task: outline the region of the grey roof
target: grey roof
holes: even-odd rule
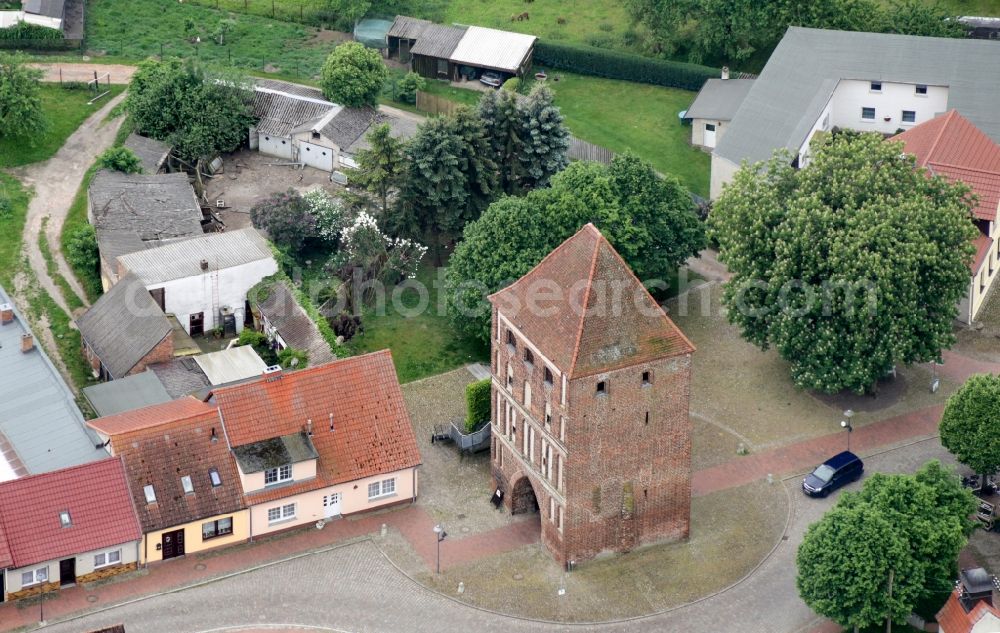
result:
[[[725,121],[731,121],[740,106],[753,85],[754,79],[727,79],[709,78],[699,92],[695,100],[687,111],[686,118],[693,119],[707,119]]]
[[[318,454],[310,438],[305,431],[232,448],[233,452],[242,472],[246,474],[258,472],[284,465],[318,458]]]
[[[429,24],[423,29],[411,50],[411,54],[438,58],[449,59],[466,32],[466,28],[435,24]]]
[[[107,453],[95,447],[99,439],[84,427],[84,419],[74,400],[74,395],[39,345],[26,354],[20,351],[22,336],[31,332],[23,316],[14,308],[14,321],[0,327],[0,363],[4,367],[3,378],[0,382],[0,474],[12,469],[16,475],[36,474],[81,464],[107,457]],[[4,289],[0,287],[0,303],[11,304],[11,300]],[[2,450],[9,445],[10,452]]]
[[[516,72],[532,52],[536,36],[476,26],[470,26],[450,55],[451,62],[473,66],[490,68],[512,73]],[[413,52],[416,53],[416,45]]]
[[[390,133],[392,137],[405,140],[413,137],[417,132],[420,122],[413,119],[399,116],[387,115],[383,113],[378,113],[367,129],[349,146],[346,149],[342,147],[340,152],[352,155],[358,151],[364,149],[370,149],[370,144],[367,139],[368,134],[372,128],[381,124],[386,123],[390,124]]]
[[[402,39],[414,40],[419,38],[422,33],[429,26],[434,24],[430,21],[406,16],[396,16],[394,21],[387,33],[387,37],[394,37]]]
[[[146,249],[148,244],[142,240],[136,232],[125,230],[106,230],[98,228],[96,232],[98,247],[101,254],[108,262],[114,262],[117,257]]]
[[[365,134],[370,125],[376,120],[376,111],[371,108],[348,108],[344,107],[320,129],[321,134],[335,142],[339,148],[347,148]]]
[[[200,391],[210,385],[208,378],[195,361],[193,357],[178,357],[169,361],[153,364],[148,367],[157,377],[164,386],[166,390],[173,399],[181,398]]]
[[[101,383],[84,388],[83,392],[87,400],[99,416],[106,416],[166,402],[173,399],[155,373],[147,371],[117,380]]]
[[[259,80],[256,86],[251,106],[253,116],[257,119],[256,129],[261,134],[279,137],[288,137],[293,129],[306,123],[323,117],[333,108],[339,107],[325,99],[320,91],[304,86],[271,80]]]
[[[266,363],[260,358],[250,345],[232,347],[219,351],[193,357],[193,359],[206,376],[212,385],[220,385],[260,376],[267,367]]]
[[[103,365],[114,378],[124,378],[158,343],[171,334],[172,327],[169,321],[136,275],[130,273],[125,275],[75,321],[85,342],[100,359]]]
[[[734,162],[766,160],[778,148],[798,150],[841,79],[853,79],[949,86],[948,109],[956,109],[995,141],[1000,142],[1000,118],[996,114],[1000,93],[1000,45],[987,41],[824,30],[790,27],[753,85],[713,153]]]
[[[145,175],[135,174],[125,174],[117,171],[101,170],[94,176],[89,187],[90,206],[93,212],[95,229],[99,232],[127,231],[136,233],[142,241],[155,241],[203,234],[201,220],[202,214],[200,206],[186,175],[182,173]]]
[[[122,256],[117,259],[126,270],[132,272],[146,285],[150,285],[187,277],[202,275],[206,272],[201,266],[201,261],[207,261],[209,270],[219,270],[273,258],[269,243],[256,229],[246,228],[230,232],[213,233]]]
[[[314,321],[302,308],[284,281],[272,284],[266,298],[257,304],[261,313],[276,330],[286,345],[292,348],[307,351],[309,365],[317,365],[333,361],[337,358],[332,352],[329,345],[323,337]]]
[[[65,0],[23,0],[22,9],[27,13],[56,18],[61,18],[64,16]]]
[[[143,169],[146,174],[156,174],[171,151],[172,147],[165,143],[133,132],[127,138],[124,143],[125,147],[133,151],[140,160],[142,164]]]

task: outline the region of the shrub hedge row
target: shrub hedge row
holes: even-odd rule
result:
[[[466,388],[466,397],[467,413],[465,423],[465,433],[472,433],[480,423],[489,420],[491,416],[491,380],[487,378],[476,382],[470,383]]]
[[[584,45],[538,41],[533,52],[535,65],[561,69],[581,74],[693,90],[699,90],[707,79],[721,77],[719,69],[688,63],[656,59]]]
[[[63,33],[59,30],[25,22],[22,21],[10,27],[0,29],[0,39],[7,40],[59,40],[63,39]]]

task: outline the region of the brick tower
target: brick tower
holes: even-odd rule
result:
[[[656,303],[615,250],[592,224],[587,224],[517,282],[490,296],[492,307],[492,474],[512,514],[540,510],[543,542],[559,562],[586,560],[605,550],[627,551],[640,544],[661,540],[686,538],[690,529],[691,429],[688,415],[692,345]]]

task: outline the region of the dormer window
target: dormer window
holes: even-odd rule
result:
[[[145,497],[147,504],[151,504],[156,502],[156,497],[154,487],[151,485],[146,485],[143,489]]]
[[[265,485],[270,485],[292,480],[292,466],[287,464],[276,468],[267,469],[265,472]]]
[[[185,494],[192,494],[194,491],[193,483],[190,476],[181,476],[181,483]]]
[[[212,468],[209,472],[210,480],[213,487],[221,486],[221,478],[219,473],[216,469]]]
[[[73,524],[72,523],[70,512],[68,510],[59,512],[60,525],[64,528],[69,527]]]
[[[882,81],[871,81],[870,84],[870,90],[873,92],[882,92]]]

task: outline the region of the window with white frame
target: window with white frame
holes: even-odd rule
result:
[[[98,568],[121,563],[121,549],[107,552],[104,552],[94,555],[94,568]]]
[[[194,492],[193,482],[190,476],[185,475],[181,477],[181,481],[183,490],[185,494],[190,494]]]
[[[156,497],[154,487],[151,485],[145,485],[143,488],[145,499],[148,504],[155,503],[156,501]]]
[[[915,95],[921,95],[926,96],[928,93],[928,89],[927,85],[915,85]]]
[[[876,115],[876,111],[874,107],[862,107],[861,119],[866,120],[874,120]]]
[[[882,92],[882,81],[870,81],[870,90],[873,92]]]
[[[916,119],[916,112],[911,110],[903,110],[901,114],[901,118],[902,122],[907,123],[915,123]]]
[[[395,484],[395,477],[383,480],[369,483],[368,488],[368,496],[369,500],[375,499],[388,496],[395,494],[396,487]]]
[[[72,521],[70,513],[67,509],[66,511],[61,511],[59,514],[60,523],[61,527],[69,527],[72,525]]]
[[[292,466],[287,464],[276,468],[267,469],[265,472],[265,485],[269,485],[292,480]]]
[[[222,485],[220,474],[217,469],[213,468],[209,470],[211,484],[214,488]]]
[[[25,572],[22,572],[21,586],[25,587],[46,582],[48,579],[48,567],[43,567],[37,569]]]
[[[296,515],[296,504],[292,503],[268,509],[268,523],[274,523],[294,519]]]
[[[202,524],[202,530],[203,540],[209,540],[218,537],[233,534],[233,521],[232,517],[227,517],[216,520],[207,522]],[[272,510],[280,510],[280,508],[273,508]],[[269,512],[269,521],[270,519],[270,510]]]

